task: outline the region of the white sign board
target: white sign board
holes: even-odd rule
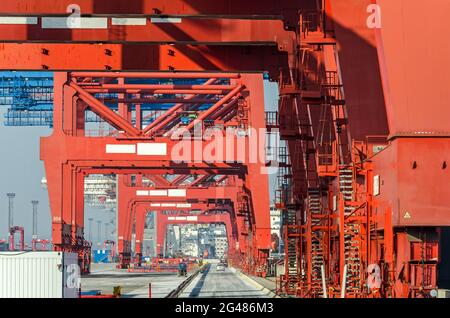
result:
[[[374,196],[378,196],[380,193],[380,177],[379,175],[375,175],[373,178],[373,194]]]

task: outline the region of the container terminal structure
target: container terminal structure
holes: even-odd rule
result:
[[[253,159],[250,128],[279,133],[286,146],[277,148],[277,176],[276,207],[282,210],[285,253],[285,273],[278,277],[277,293],[299,297],[400,298],[432,297],[440,289],[448,288],[450,273],[449,107],[450,46],[441,37],[450,31],[445,14],[450,11],[449,1],[436,0],[425,10],[423,0],[216,0],[138,0],[118,1],[96,0],[62,1],[30,0],[3,0],[0,4],[0,69],[7,71],[54,71],[53,104],[53,135],[41,139],[41,158],[45,163],[52,217],[52,244],[57,251],[76,252],[85,271],[89,271],[89,245],[84,238],[83,179],[92,174],[118,174],[124,183],[144,177],[153,181],[145,190],[137,181],[134,192],[118,187],[119,225],[118,247],[121,263],[129,263],[129,227],[141,213],[137,203],[192,204],[203,210],[206,202],[229,214],[234,245],[229,245],[234,264],[252,274],[264,274],[270,246],[270,233],[268,179],[265,169],[275,162]],[[264,112],[263,79],[268,78],[279,85],[279,111]],[[86,127],[86,112],[94,113],[114,129],[109,134],[91,134]],[[196,160],[185,154],[197,152],[215,155],[234,153],[225,160]],[[234,130],[230,141],[211,150],[211,141],[221,140]],[[145,113],[144,104],[163,104],[168,107]],[[246,154],[240,158],[234,155],[241,141]],[[180,161],[171,157],[180,147],[184,150]],[[180,183],[168,181],[166,175],[177,175]],[[258,148],[265,148],[264,137]]]

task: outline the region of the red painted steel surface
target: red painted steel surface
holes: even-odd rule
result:
[[[198,210],[202,214],[198,215],[200,221],[205,217],[204,213],[214,216],[214,210],[222,210],[226,215],[226,219],[222,219],[223,216],[219,216],[210,223],[220,223],[219,220],[226,220],[228,234],[230,245],[234,247],[236,241],[240,241],[240,253],[245,253],[245,242],[242,236],[239,232],[242,222],[237,214],[238,207],[236,203],[238,202],[237,193],[243,190],[236,186],[202,187],[194,187],[190,184],[183,187],[175,187],[167,188],[158,183],[158,187],[131,186],[126,184],[126,178],[120,177],[119,180],[118,195],[119,203],[118,217],[119,255],[123,255],[120,259],[122,268],[126,268],[130,260],[131,250],[131,243],[132,225],[135,224],[136,244],[136,253],[142,255],[142,247],[144,226],[147,213],[156,212],[157,214],[156,224],[158,229],[157,234],[157,244],[161,245],[164,241],[167,222],[163,221],[167,217],[160,213],[167,210],[179,212],[175,215],[190,216],[188,215],[196,216],[198,214],[190,214],[190,211]],[[174,189],[186,191],[184,196],[150,195],[150,191],[169,191]],[[174,203],[173,207],[154,206],[155,202],[162,205],[167,204]],[[189,208],[180,208],[175,204],[189,204]],[[196,223],[191,220],[189,223]],[[143,192],[147,192],[146,196]],[[129,256],[124,257],[125,254]]]
[[[278,129],[287,146],[278,178],[277,204],[287,222],[284,228],[286,272],[279,279],[278,293],[307,297],[323,297],[321,267],[325,271],[329,297],[382,297],[431,297],[430,291],[439,288],[440,256],[436,251],[443,247],[442,232],[449,225],[448,154],[450,150],[448,117],[450,49],[441,36],[450,31],[445,16],[450,9],[448,0],[435,0],[431,9],[418,0],[327,0],[322,3],[315,1],[205,1],[195,0],[114,2],[82,0],[78,2],[85,16],[102,14],[129,17],[184,15],[177,23],[139,31],[137,27],[119,28],[129,32],[120,39],[133,39],[144,36],[174,41],[175,45],[80,44],[16,43],[36,36],[38,26],[0,26],[0,31],[18,30],[4,35],[14,43],[0,43],[0,69],[15,70],[160,71],[231,72],[241,74],[231,82],[245,84],[245,91],[233,88],[220,92],[211,113],[206,112],[200,119],[210,116],[216,121],[237,105],[223,100],[225,94],[245,96],[251,111],[247,120],[254,127],[265,127],[262,75],[245,75],[244,72],[268,72],[271,79],[278,82],[280,96],[279,109],[269,126]],[[164,128],[175,119],[181,104],[174,106],[163,119],[144,129],[138,129],[130,123],[127,99],[121,98],[119,116],[91,97],[79,82],[66,85],[64,75],[56,75],[55,134],[42,142],[42,156],[45,160],[54,228],[53,239],[57,246],[71,244],[83,249],[82,189],[79,185],[86,174],[98,173],[209,174],[233,175],[242,178],[251,195],[246,198],[256,219],[235,222],[248,228],[249,238],[243,248],[262,264],[270,245],[270,233],[268,193],[261,193],[267,186],[267,178],[260,178],[261,164],[246,164],[247,172],[228,164],[218,164],[213,167],[203,164],[173,165],[163,156],[144,161],[134,154],[103,154],[106,144],[120,145],[142,142],[146,137],[162,143]],[[0,11],[6,14],[34,16],[66,15],[67,0],[51,6],[45,1],[4,1],[0,5]],[[80,111],[86,104],[124,134],[126,138],[99,137],[94,140],[84,137]],[[119,39],[105,31],[78,30],[71,32],[54,31],[56,37],[67,39]],[[196,28],[203,23],[186,17],[212,16],[216,27],[209,32]],[[229,18],[249,19],[253,21],[236,21],[235,30],[226,29]],[[201,39],[209,42],[199,46],[182,43]],[[131,208],[125,208],[124,220],[131,223]],[[250,25],[262,27],[253,33],[243,27]],[[277,26],[272,30],[263,30],[270,25]],[[59,106],[69,109],[63,115]],[[167,141],[168,148],[174,147],[172,141]],[[75,94],[79,97],[75,104],[72,99]],[[159,87],[165,91],[175,87]]]
[[[218,175],[234,175],[241,178],[249,194],[250,209],[245,210],[249,236],[252,242],[247,251],[252,261],[250,266],[262,265],[270,247],[269,205],[267,176],[262,174],[263,162],[252,162],[248,149],[251,145],[248,141],[244,144],[244,155],[239,157],[238,150],[242,148],[242,142],[237,141],[237,134],[233,138],[234,147],[230,147],[231,140],[221,144],[212,139],[187,139],[179,140],[175,132],[163,137],[150,138],[143,127],[136,127],[131,121],[129,108],[119,101],[119,113],[113,111],[83,89],[89,83],[84,74],[56,73],[55,81],[54,131],[52,135],[41,139],[41,157],[45,163],[53,225],[53,242],[56,249],[78,251],[81,258],[86,255],[86,243],[83,237],[83,217],[84,213],[83,200],[83,180],[86,175],[98,173],[117,174],[136,174],[143,173],[161,175],[168,173],[185,174],[203,173]],[[233,74],[224,76],[230,79],[229,93],[222,95],[219,101],[209,109],[199,113],[196,121],[202,124],[222,105],[226,111],[222,115],[227,115],[222,122],[233,126],[251,123],[251,127],[256,129],[265,127],[261,74],[244,74],[237,76]],[[84,112],[88,108],[110,124],[117,130],[114,136],[89,137],[85,135]],[[130,251],[132,211],[127,204],[123,207],[119,206],[119,228],[118,247],[119,251]],[[217,154],[224,153],[227,157],[227,163],[224,157],[212,157],[213,161],[209,162],[207,158],[197,157],[196,153],[207,154],[206,149],[214,149]],[[203,199],[213,198],[226,193],[223,188],[208,192]],[[237,111],[246,105],[245,114],[237,118]],[[203,191],[194,189],[189,198],[202,196],[195,191]],[[183,157],[178,157],[180,150],[174,152],[173,147],[183,150]],[[124,78],[118,78],[118,87],[124,84]],[[176,124],[180,125],[180,117],[171,119]],[[263,150],[265,138],[258,142]],[[183,128],[187,131],[194,127],[189,124]],[[130,255],[124,255],[127,263],[130,259]],[[173,78],[177,78],[177,73],[172,73]],[[147,152],[156,148],[156,152]],[[119,203],[128,203],[119,199]],[[190,153],[196,157],[186,156]],[[157,176],[153,179],[161,181]],[[185,162],[176,162],[181,159]]]
[[[196,221],[190,220],[181,220],[182,217],[188,218],[189,214],[180,214],[176,216],[176,220],[173,215],[165,215],[161,213],[158,213],[156,218],[157,222],[157,244],[158,254],[161,255],[164,253],[164,250],[167,227],[169,225],[196,224],[221,224],[225,225],[227,233],[229,251],[229,255],[233,255],[237,251],[233,251],[236,245],[236,239],[233,235],[232,226],[231,222],[230,215],[227,213],[220,214],[198,215]],[[138,215],[145,215],[145,213],[142,213]],[[140,225],[142,228],[142,222]]]
[[[383,82],[383,88],[386,93],[386,107],[389,118],[390,134],[394,136],[399,135],[431,136],[438,135],[450,136],[450,130],[448,122],[450,111],[448,104],[450,97],[450,92],[448,88],[450,64],[450,48],[448,41],[442,40],[442,34],[447,34],[450,30],[446,15],[450,8],[450,2],[443,0],[433,1],[431,8],[424,7],[422,1],[415,0],[409,1],[402,0],[394,1],[376,1],[383,13],[381,29],[377,29],[377,47],[381,65],[381,71]]]
[[[344,85],[345,97],[350,125],[350,132],[353,139],[364,140],[366,136],[375,135],[387,135],[389,131],[377,53],[375,30],[367,27],[367,20],[369,15],[366,11],[367,6],[371,4],[371,0],[344,1],[336,0],[329,0],[328,4],[330,8],[329,15],[334,27],[337,43],[337,48],[339,57],[340,71]]]
[[[42,44],[26,43],[22,44],[6,43],[0,43],[0,70],[46,70],[69,71],[73,70],[96,71],[225,71],[249,71],[257,72],[270,71],[272,76],[277,76],[280,68],[288,70],[288,55],[284,52],[279,52],[276,46],[262,47],[252,46],[248,47],[242,46],[216,46],[208,47],[203,45],[193,46],[154,45],[112,44],[99,45],[83,44]]]
[[[450,179],[450,168],[445,168],[445,163],[449,163],[448,155],[450,151],[450,141],[446,138],[398,138],[388,147],[373,158],[374,166],[374,175],[380,175],[380,186],[379,195],[373,198],[380,214],[388,206],[392,206],[392,221],[394,226],[450,226],[450,189],[446,185]]]
[[[173,0],[169,1],[161,0],[156,1],[150,0],[131,0],[125,1],[121,0],[113,2],[106,0],[79,0],[77,3],[82,13],[87,15],[104,14],[132,14],[157,15],[161,14],[166,15],[185,15],[252,16],[256,15],[277,16],[283,16],[294,17],[299,8],[315,9],[316,1],[303,1],[300,3],[295,0],[251,0],[243,2],[238,0],[222,0],[213,2],[201,0]],[[68,6],[73,3],[69,0],[63,0],[51,5],[45,2],[38,0],[24,0],[19,3],[13,0],[4,0],[0,6],[0,11],[8,13],[34,15],[32,14],[66,15]]]
[[[295,36],[295,32],[286,32],[282,20],[208,19],[183,18],[181,23],[154,23],[148,18],[145,25],[114,25],[111,18],[104,18],[108,20],[106,28],[98,29],[75,29],[63,28],[55,29],[43,28],[41,19],[37,24],[22,25],[18,24],[0,24],[0,41],[5,42],[11,41],[51,43],[55,42],[62,43],[66,42],[111,43],[172,43],[172,42],[189,44],[208,43],[216,44],[237,43],[256,45],[278,45],[283,46],[289,44]],[[206,28],[209,32],[204,32]]]

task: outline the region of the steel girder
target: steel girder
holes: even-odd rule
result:
[[[22,44],[10,43],[3,43],[0,52],[0,70],[24,70],[81,71],[163,71],[174,72],[189,71],[202,72],[206,71],[219,72],[267,72],[272,79],[278,79],[280,73],[289,74],[289,60],[292,59],[287,52],[281,51],[275,46],[215,45],[211,46],[203,45],[178,45],[162,44],[146,45],[124,44],[104,44],[100,45],[86,44],[46,44],[26,43]]]
[[[104,17],[96,19],[104,20],[107,26],[103,28],[77,28],[71,29],[67,28],[46,28],[42,26],[42,19],[35,24],[0,24],[0,42],[47,43],[91,43],[95,44],[102,43],[148,43],[209,44],[272,45],[276,45],[282,48],[292,42],[295,36],[295,32],[286,32],[282,21],[278,20],[244,19],[216,19],[204,18],[200,19],[190,18],[183,18],[180,23],[154,23],[150,20],[133,18],[116,19]],[[123,25],[115,25],[121,21]],[[203,32],[206,28],[210,32]]]
[[[220,0],[213,3],[200,0],[173,0],[169,1],[161,0],[154,1],[150,0],[117,1],[113,3],[106,0],[83,0],[77,1],[77,7],[70,0],[63,0],[56,3],[37,0],[24,0],[19,3],[13,0],[4,0],[0,5],[0,11],[9,14],[27,16],[57,16],[61,17],[68,16],[68,13],[76,13],[85,16],[103,16],[108,15],[118,17],[131,17],[164,18],[168,16],[215,17],[224,17],[261,18],[261,17],[282,19],[286,23],[286,27],[295,28],[299,20],[298,12],[301,10],[306,11],[317,10],[317,2],[313,0],[298,1],[292,0],[252,0],[243,2],[236,0]]]
[[[202,214],[194,215],[188,211],[177,211],[177,213],[165,214],[161,211],[153,211],[141,204],[135,207],[135,233],[136,237],[135,246],[136,262],[139,264],[142,258],[142,248],[144,232],[145,220],[148,213],[156,213],[156,237],[157,255],[164,255],[165,238],[168,225],[193,224],[223,224],[226,228],[229,245],[229,255],[233,255],[240,251],[235,251],[238,240],[233,224],[235,222],[232,218],[230,212],[225,212],[218,214],[210,213],[212,214]],[[122,268],[125,264],[121,264]]]
[[[112,111],[78,85],[78,77],[88,78],[88,74],[56,74],[55,79],[55,102],[54,131],[52,136],[41,139],[41,158],[45,163],[52,214],[53,230],[53,241],[55,248],[60,250],[77,249],[83,250],[85,243],[83,236],[84,219],[83,184],[84,176],[91,174],[135,174],[139,173],[163,175],[167,173],[184,174],[201,173],[223,175],[236,175],[243,179],[245,186],[252,195],[251,235],[254,243],[251,247],[257,263],[263,261],[270,245],[270,236],[268,190],[267,177],[261,174],[264,162],[249,162],[248,150],[241,159],[226,158],[228,161],[209,162],[188,157],[183,157],[183,162],[176,163],[171,156],[173,147],[178,146],[193,153],[200,150],[204,153],[208,143],[201,139],[180,140],[169,137],[157,137],[149,139],[140,125],[131,124],[130,109],[126,104],[119,103],[119,113]],[[217,105],[222,105],[239,96],[240,100],[234,107],[246,105],[245,120],[251,123],[253,128],[264,128],[264,123],[263,102],[262,75],[238,74],[216,76],[227,78],[239,89],[234,88],[216,104],[199,115],[199,123],[213,114]],[[116,128],[117,132],[115,137],[87,137],[83,121],[85,112],[88,108]],[[210,74],[196,74],[172,75],[160,74],[161,78],[189,78],[208,77]],[[231,150],[228,143],[217,148],[219,152],[226,153]],[[264,147],[264,140],[259,146]],[[240,145],[237,141],[234,146]],[[248,137],[235,137],[240,139]]]
[[[178,211],[190,211],[199,209],[203,212],[213,209],[218,209],[227,210],[234,224],[232,233],[240,243],[241,253],[245,253],[245,240],[239,231],[244,226],[243,216],[238,216],[239,203],[239,198],[238,193],[242,192],[242,181],[236,180],[240,186],[204,187],[195,187],[191,186],[174,188],[133,186],[127,185],[126,180],[127,176],[119,176],[118,185],[118,237],[119,259],[121,268],[126,268],[131,260],[131,238],[133,221],[135,220],[136,224],[136,239],[142,242],[143,231],[138,233],[137,231],[143,229],[143,223],[144,219],[138,214],[154,211],[165,211],[169,210]],[[159,238],[161,233],[157,233]]]

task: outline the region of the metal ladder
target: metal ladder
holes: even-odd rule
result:
[[[287,229],[286,252],[287,268],[286,275],[288,276],[289,288],[295,289],[295,285],[298,280],[298,255],[297,251],[298,247],[298,239],[296,235],[296,229],[288,226]],[[286,212],[286,225],[295,226],[296,224],[296,211],[289,208]]]
[[[348,167],[341,167],[339,170],[339,189],[341,194],[344,201],[344,215],[347,216],[352,214],[355,208],[347,203],[353,202],[354,198],[353,181],[353,172],[352,168]]]
[[[354,176],[354,170],[350,167],[341,167],[339,174],[339,182],[340,190],[344,204],[344,217],[345,217],[343,233],[344,237],[344,261],[347,266],[346,287],[347,294],[352,294],[357,295],[362,292],[361,287],[361,253],[360,249],[361,243],[361,224],[357,221],[353,221],[352,218],[355,211],[355,206],[351,203],[355,201],[355,189],[353,188]]]
[[[321,266],[325,265],[323,245],[321,241],[324,237],[323,231],[315,231],[317,232],[312,231],[311,242],[311,258],[312,262],[311,267],[311,292],[316,296],[322,296],[323,292],[322,287]],[[319,216],[322,214],[322,210],[321,193],[319,189],[308,190],[308,206],[311,218],[311,225],[312,227],[321,225],[323,219]]]

